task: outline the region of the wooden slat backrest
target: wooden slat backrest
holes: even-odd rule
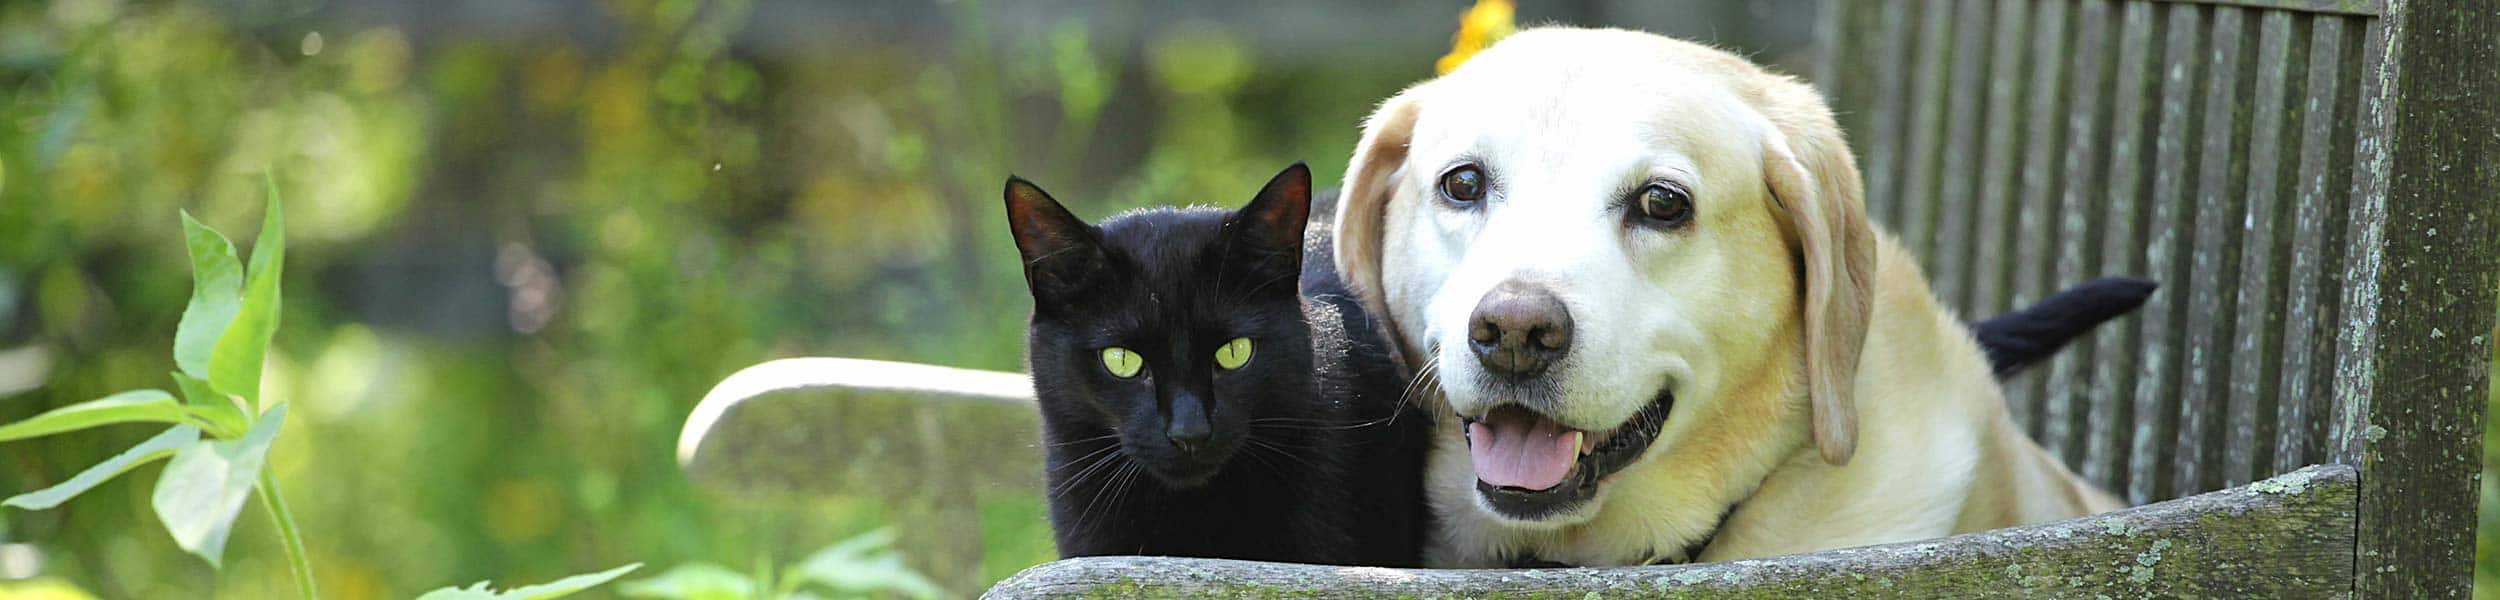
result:
[[[2142,312],[2118,322],[2008,387],[2008,404],[2032,434],[2085,475],[2141,502],[2218,489],[2331,459],[2337,434],[2325,406],[2337,348],[2331,327],[2345,298],[2345,247],[2355,193],[2367,183],[2357,166],[2368,50],[2382,24],[2375,4],[2294,1],[2164,2],[2137,0],[1860,0],[1837,3],[1825,82],[1863,154],[1871,214],[1920,254],[1938,295],[1970,316],[1995,314],[2099,275],[2150,276],[2166,285]]]
[[[2237,485],[2313,463],[2349,463],[2362,474],[2355,592],[2411,597],[2455,594],[2468,584],[2484,375],[2494,303],[2492,280],[2500,231],[2500,79],[2500,3],[2417,0],[1837,0],[1825,22],[1828,56],[1820,76],[1864,164],[1870,213],[1919,253],[1939,296],[1969,316],[1994,314],[2099,275],[2145,275],[2165,284],[2141,313],[2117,322],[2008,387],[2008,404],[2030,433],[2083,474],[2140,503]]]

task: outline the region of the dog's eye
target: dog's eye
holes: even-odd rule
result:
[[[1458,166],[1444,173],[1440,180],[1440,188],[1444,197],[1457,204],[1471,204],[1481,199],[1485,195],[1487,181],[1484,173],[1479,167],[1470,164]]]
[[[1648,221],[1668,227],[1682,227],[1692,219],[1693,209],[1689,196],[1681,190],[1664,184],[1653,183],[1643,187],[1637,193],[1636,199],[1642,215]]]

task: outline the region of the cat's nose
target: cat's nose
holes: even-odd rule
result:
[[[1171,442],[1176,449],[1186,454],[1195,454],[1203,447],[1211,434],[1202,425],[1193,430],[1185,430],[1177,426],[1167,433]]]
[[[1511,280],[1498,285],[1482,297],[1472,312],[1469,327],[1470,348],[1480,364],[1494,374],[1515,379],[1523,379],[1541,375],[1547,367],[1568,353],[1573,334],[1573,320],[1566,305],[1543,285]]]
[[[1185,454],[1194,454],[1204,447],[1211,434],[1211,428],[1206,414],[1205,403],[1191,396],[1183,395],[1172,400],[1170,417],[1167,421],[1167,436],[1175,448]]]

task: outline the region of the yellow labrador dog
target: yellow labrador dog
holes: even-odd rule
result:
[[[2119,500],[2081,481],[2016,428],[1971,334],[1934,299],[1912,255],[1867,222],[1854,161],[1824,103],[1808,85],[1705,46],[1632,31],[1547,28],[1515,34],[1453,72],[1389,98],[1369,119],[1346,175],[1335,230],[1339,267],[1394,340],[1404,361],[1436,375],[1445,417],[1426,477],[1430,499],[1442,524],[1427,553],[1435,567],[1489,567],[1554,563],[1595,566],[1732,559],[1917,539],[2069,517],[2121,507]]]

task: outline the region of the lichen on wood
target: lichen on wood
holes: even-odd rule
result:
[[[2350,466],[2323,464],[2237,488],[2077,519],[1921,541],[1725,563],[1621,568],[1494,570],[1389,569],[1154,557],[1095,557],[1064,560],[1033,567],[990,590],[988,598],[1074,597],[1375,598],[1768,598],[1874,596],[1889,597],[1957,597],[2018,595],[2042,597],[2309,597],[2350,589],[2356,476]]]

